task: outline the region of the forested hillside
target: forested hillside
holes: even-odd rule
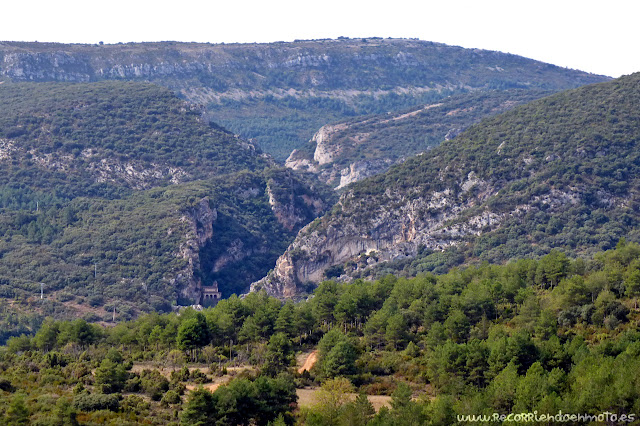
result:
[[[636,106],[640,101],[640,73],[609,82],[586,86],[537,100],[474,126],[459,136],[380,175],[359,182],[350,187],[330,213],[306,227],[278,262],[273,273],[253,288],[265,288],[274,294],[291,296],[308,283],[343,274],[360,277],[401,270],[409,275],[432,270],[443,271],[455,264],[481,260],[500,262],[515,258],[542,255],[555,248],[574,254],[611,248],[621,236],[638,239],[638,157],[640,138],[640,115]]]
[[[640,319],[637,303],[640,292],[640,245],[621,240],[614,250],[597,253],[593,258],[572,260],[557,250],[538,260],[521,259],[502,266],[488,265],[454,270],[438,277],[428,273],[409,279],[388,276],[374,282],[356,280],[349,284],[324,281],[308,301],[286,304],[263,293],[253,293],[242,299],[233,296],[202,312],[187,309],[178,314],[151,314],[106,328],[78,320],[70,322],[47,320],[34,337],[12,337],[0,351],[0,418],[7,424],[97,424],[201,424],[410,425],[454,425],[461,415],[487,415],[537,412],[538,416],[563,414],[588,416],[576,424],[598,421],[607,413],[609,424],[632,422],[640,409],[640,334],[636,328]],[[316,348],[318,360],[309,371],[293,371],[295,353]],[[390,403],[376,413],[365,395],[391,395]],[[318,394],[318,401],[313,405],[297,397],[295,388]]]
[[[122,82],[76,83],[5,83],[0,86],[0,295],[3,301],[1,310],[4,337],[32,329],[45,314],[59,317],[82,316],[91,321],[111,320],[114,310],[127,319],[139,311],[170,310],[172,305],[199,302],[202,287],[217,283],[224,296],[240,292],[269,270],[298,230],[329,206],[329,190],[301,175],[277,167],[250,144],[203,118],[203,111],[179,99],[167,89],[146,83]],[[50,304],[37,304],[42,284]]]
[[[0,85],[0,147],[2,155],[0,184],[14,187],[22,185],[26,187],[21,201],[11,200],[11,194],[3,196],[4,204],[19,204],[35,206],[36,196],[31,194],[37,189],[45,190],[61,199],[68,199],[82,195],[116,198],[129,194],[131,190],[200,179],[239,171],[245,169],[262,169],[270,164],[256,154],[254,148],[223,129],[207,125],[202,109],[185,103],[167,90],[151,84],[124,82],[102,82],[93,84],[7,83]]]
[[[472,91],[522,89],[562,90],[600,81],[607,78],[563,68],[504,53],[457,47],[417,40],[372,38],[366,39],[342,39],[336,40],[312,40],[263,44],[214,44],[169,42],[98,45],[43,43],[0,42],[0,74],[17,81],[51,81],[84,82],[104,80],[125,80],[148,81],[168,87],[194,104],[205,105],[212,119],[246,138],[251,138],[265,151],[282,161],[296,148],[301,148],[321,126],[355,116],[399,110],[435,102],[449,95]]]

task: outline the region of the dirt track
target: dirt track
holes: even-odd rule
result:
[[[317,361],[317,350],[314,350],[307,356],[303,365],[299,368],[298,369],[298,374],[302,374],[304,370],[309,371]]]

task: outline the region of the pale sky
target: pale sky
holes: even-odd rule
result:
[[[235,0],[183,1],[112,0],[93,2],[85,0],[33,0],[4,2],[0,9],[0,40],[76,43],[164,41],[209,42],[214,43],[292,41],[296,39],[351,37],[397,37],[414,38],[470,48],[479,48],[512,53],[561,66],[615,77],[640,71],[640,0],[443,0],[439,1],[423,0],[352,1],[346,0],[269,0],[257,1]]]

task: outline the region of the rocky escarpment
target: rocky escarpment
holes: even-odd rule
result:
[[[452,225],[475,207],[479,206],[500,189],[485,181],[476,179],[473,172],[461,185],[464,189],[446,188],[423,197],[413,197],[388,191],[385,195],[386,204],[366,214],[362,209],[372,209],[367,203],[360,203],[351,192],[344,195],[331,214],[314,222],[302,229],[294,242],[278,260],[275,269],[266,277],[252,285],[252,290],[265,289],[268,293],[281,297],[294,297],[300,292],[300,288],[309,283],[317,283],[326,277],[327,268],[349,262],[352,270],[361,270],[382,262],[415,256],[419,249],[443,250],[464,241],[464,237],[479,234],[499,225],[507,215],[517,215],[526,210],[526,206],[519,206],[510,213],[497,214],[488,210],[480,210],[471,217],[466,217],[463,224]],[[363,214],[367,218],[358,222],[347,218],[354,217],[362,218]],[[476,195],[469,197],[471,190]]]
[[[320,165],[332,163],[336,157],[340,154],[343,148],[339,145],[331,144],[329,142],[335,134],[346,129],[348,125],[344,124],[338,124],[336,125],[325,125],[316,133],[312,139],[312,142],[315,143],[316,147],[314,154],[313,160]]]
[[[370,268],[383,263],[412,258],[424,251],[442,251],[455,246],[464,246],[475,238],[521,220],[526,216],[539,211],[560,211],[581,205],[587,190],[583,188],[566,191],[554,190],[531,198],[524,203],[515,205],[508,210],[491,208],[491,204],[508,185],[504,183],[491,182],[478,178],[474,172],[470,172],[465,179],[450,187],[423,195],[415,193],[403,194],[392,191],[385,191],[385,202],[377,208],[352,193],[345,193],[331,214],[313,222],[301,230],[297,238],[278,260],[274,269],[265,277],[251,286],[252,292],[263,289],[275,297],[294,298],[307,289],[325,279],[339,277],[347,280],[354,274],[366,274]],[[627,208],[627,203],[624,199],[602,191],[598,203],[613,208]]]
[[[620,237],[635,236],[640,228],[637,153],[640,142],[640,116],[633,103],[640,99],[640,73],[609,82],[572,90],[532,102],[472,127],[457,137],[382,174],[351,185],[331,213],[305,227],[277,262],[276,267],[268,276],[253,284],[252,289],[264,289],[278,297],[294,297],[310,285],[325,278],[366,276],[366,270],[381,264],[412,265],[413,271],[425,271],[440,252],[456,247],[463,261],[482,259],[497,262],[516,257],[540,255],[556,247],[575,254],[613,247]],[[425,264],[401,263],[402,259],[418,259],[425,255]]]
[[[185,258],[191,259],[185,269],[192,269],[194,279],[188,290],[217,285],[224,297],[246,291],[251,283],[265,274],[303,226],[325,212],[333,200],[331,190],[327,188],[319,189],[319,184],[306,177],[283,168],[266,170],[261,174],[244,173],[225,181],[216,182],[207,190],[219,195],[211,197],[211,205],[216,207],[217,213],[212,221],[208,221],[206,208],[195,208],[195,214],[186,215],[189,223],[195,224],[195,229],[203,229],[198,239],[188,238],[182,245],[182,251],[189,249]],[[189,273],[184,273],[184,277],[190,277]]]
[[[311,155],[305,151],[296,149],[295,148],[285,161],[285,167],[290,168],[296,170],[314,173],[318,172],[318,167],[317,163],[313,159],[313,155]]]
[[[245,271],[247,263],[257,263],[270,258],[275,261],[277,254],[273,250],[283,250],[285,246],[277,246],[282,242],[260,237],[241,217],[235,217],[228,200],[216,209],[214,200],[204,196],[187,210],[180,220],[188,227],[177,255],[186,261],[184,268],[178,272],[172,283],[180,289],[180,295],[184,300],[199,301],[203,286],[209,286],[216,282],[223,294],[227,295],[247,288],[250,283],[264,273],[264,269],[257,277],[255,271]],[[237,182],[233,189],[235,202],[242,204],[264,205],[267,211],[261,211],[263,226],[278,226],[281,240],[289,242],[302,226],[326,211],[329,202],[320,195],[308,189],[299,177],[286,170],[276,170],[271,172],[267,180],[251,178]],[[268,219],[269,209],[273,219]]]
[[[280,185],[274,179],[267,181],[267,193],[269,200],[269,204],[277,220],[286,230],[291,231],[298,230],[303,226],[308,223],[310,219],[318,216],[328,208],[327,202],[317,195],[311,194],[304,194],[300,195],[295,193],[295,188],[292,184],[289,192],[283,192],[274,191],[274,186]]]
[[[186,261],[186,267],[181,271],[177,273],[171,284],[177,287],[182,298],[199,303],[200,301],[202,289],[202,282],[197,273],[201,268],[200,259],[200,250],[210,242],[213,236],[213,225],[217,218],[218,214],[216,209],[211,207],[211,202],[208,197],[204,197],[194,207],[181,217],[181,221],[187,224],[188,231],[184,236],[184,241],[180,247],[179,251],[176,255]]]
[[[381,159],[357,161],[352,163],[346,168],[342,169],[340,172],[340,180],[336,189],[340,189],[350,184],[385,171],[393,164],[393,160],[386,158]]]
[[[215,238],[215,230],[221,226],[215,222],[219,219],[217,209],[212,207],[212,202],[208,197],[204,197],[191,208],[180,218],[187,226],[187,230],[177,255],[186,261],[186,267],[177,273],[170,283],[178,288],[180,296],[185,300],[190,300],[200,304],[202,294],[203,278],[210,276],[218,276],[226,272],[252,256],[263,255],[267,254],[268,248],[266,244],[252,245],[246,244],[242,238],[220,239],[221,235]],[[285,229],[292,231],[300,229],[302,223],[309,221],[295,204],[295,200],[285,208],[281,208],[283,201],[276,198],[267,186],[270,204],[277,219]],[[241,198],[255,198],[264,196],[258,188],[253,187],[242,190]],[[215,246],[215,255],[211,257],[211,251]],[[206,261],[200,260],[203,256],[207,257]]]
[[[335,124],[329,124],[320,128],[310,141],[306,149],[293,151],[285,163],[286,167],[316,174],[320,180],[337,189],[341,189],[350,184],[386,171],[392,166],[402,162],[408,157],[422,153],[445,141],[452,139],[465,129],[483,119],[508,110],[517,106],[550,93],[541,91],[504,91],[506,92],[472,93],[451,97],[435,103],[418,106],[406,111],[369,116]]]
[[[340,40],[312,40],[263,44],[221,44],[165,42],[104,45],[47,43],[0,42],[0,74],[22,81],[63,81],[84,82],[105,79],[143,79],[153,81],[163,81],[177,88],[203,87],[213,89],[219,94],[225,92],[234,96],[250,95],[249,91],[265,90],[292,89],[334,90],[339,89],[378,89],[382,86],[391,87],[405,87],[404,91],[422,87],[432,89],[449,85],[475,87],[484,86],[488,81],[527,82],[532,86],[549,85],[545,74],[553,75],[554,84],[578,85],[601,80],[599,77],[560,68],[513,55],[477,49],[467,49],[419,40],[373,38],[366,40],[344,38]],[[456,64],[461,65],[455,72],[455,78],[450,78],[451,70]],[[356,70],[377,71],[359,75]],[[282,80],[283,72],[292,78]],[[500,63],[500,69],[495,69],[495,63]],[[417,71],[399,73],[408,69]]]
[[[285,166],[294,170],[309,172],[317,175],[320,180],[336,189],[340,189],[351,183],[356,182],[370,176],[383,172],[396,162],[390,158],[375,158],[368,160],[357,160],[349,163],[349,158],[354,144],[367,144],[372,142],[368,140],[369,134],[343,135],[350,130],[351,125],[346,123],[328,124],[319,129],[308,144],[314,148],[313,155],[309,154],[309,150],[294,150],[285,161]],[[344,138],[348,139],[346,143]]]
[[[9,49],[2,57],[2,74],[18,81],[52,81],[75,82],[88,82],[95,79],[95,73],[90,63],[90,56],[82,54],[74,55],[61,49],[47,52],[14,51],[14,49]],[[0,48],[6,48],[6,45],[0,43]]]

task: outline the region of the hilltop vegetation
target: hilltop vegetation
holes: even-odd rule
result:
[[[7,422],[31,421],[35,424],[62,424],[66,421],[168,424],[255,424],[293,424],[296,420],[302,424],[448,425],[456,422],[456,415],[525,413],[599,415],[606,411],[620,418],[638,413],[640,367],[637,299],[640,295],[640,246],[621,240],[615,250],[599,253],[591,259],[570,259],[557,250],[539,260],[519,260],[503,266],[487,265],[454,270],[439,277],[429,274],[410,279],[388,276],[373,283],[357,280],[347,285],[326,280],[315,290],[313,299],[296,304],[281,302],[262,293],[222,300],[216,307],[199,312],[188,309],[179,314],[151,314],[107,329],[78,320],[71,322],[47,320],[34,337],[13,337],[0,352],[0,418]],[[310,408],[297,408],[295,387],[320,384],[325,395],[319,404]],[[319,359],[310,372],[296,374],[291,367],[296,350],[317,346]],[[376,414],[363,396],[351,402],[345,393],[352,392],[392,395],[391,409],[383,408]],[[196,386],[209,383],[233,365],[245,365],[245,372],[212,392]]]
[[[0,44],[0,73],[16,81],[52,81],[85,82],[103,80],[132,80],[153,82],[169,88],[194,103],[205,105],[214,120],[246,138],[254,139],[259,146],[278,160],[284,160],[294,148],[302,148],[320,126],[357,115],[383,113],[434,102],[449,95],[476,90],[539,89],[557,91],[603,80],[607,78],[557,67],[513,55],[475,49],[466,49],[418,40],[370,38],[366,39],[343,39],[337,40],[314,40],[261,44],[139,43],[110,45],[4,42]]]

